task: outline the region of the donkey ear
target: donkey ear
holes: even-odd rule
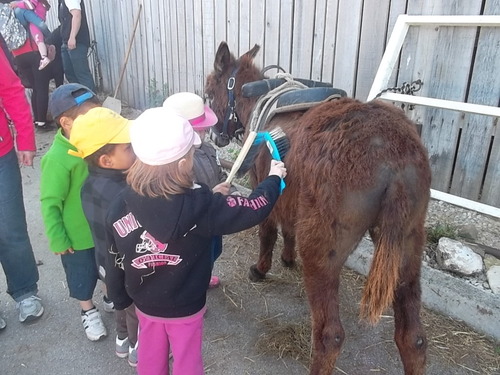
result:
[[[222,41],[220,44],[216,53],[214,64],[214,68],[216,73],[218,74],[222,74],[227,67],[229,66],[230,60],[230,52],[228,46],[226,42]]]
[[[244,55],[245,56],[250,57],[248,58],[253,59],[257,54],[260,49],[260,46],[257,44],[255,44],[253,48],[246,52]]]

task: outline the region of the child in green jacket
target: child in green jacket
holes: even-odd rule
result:
[[[95,251],[91,233],[88,223],[84,215],[80,194],[81,188],[88,174],[88,169],[86,164],[81,158],[67,154],[69,150],[77,150],[69,141],[72,125],[75,118],[100,104],[95,94],[86,87],[78,84],[69,84],[58,87],[53,93],[49,100],[49,110],[60,128],[56,134],[52,145],[41,161],[41,190],[40,195],[42,211],[42,216],[51,251],[60,256],[66,275],[70,296],[78,300],[81,308],[81,318],[88,340],[96,341],[107,335],[106,329],[103,323],[99,312],[93,303],[92,298],[98,279],[98,272],[95,260]]]

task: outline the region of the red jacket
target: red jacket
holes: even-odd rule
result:
[[[9,129],[6,113],[11,118],[17,133],[16,142],[18,151],[36,151],[33,120],[30,107],[26,97],[24,89],[19,78],[12,69],[9,62],[2,49],[0,49],[0,70],[1,74],[0,85],[0,158],[12,150],[14,146],[14,141],[11,132]]]

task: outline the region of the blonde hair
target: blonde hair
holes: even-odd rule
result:
[[[194,153],[192,148],[185,156],[178,160],[164,165],[153,166],[144,163],[137,158],[128,171],[127,176],[127,182],[135,192],[140,195],[152,198],[160,197],[164,197],[168,199],[170,195],[183,194],[185,189],[189,189],[193,186],[194,176],[192,169],[181,168],[178,161],[182,159],[192,158]]]

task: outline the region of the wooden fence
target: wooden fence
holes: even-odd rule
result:
[[[239,56],[257,43],[263,48],[256,58],[261,67],[276,63],[296,77],[325,81],[345,90],[349,95],[362,100],[366,99],[395,21],[400,14],[425,15],[500,15],[500,0],[213,0],[85,0],[92,37],[96,42],[101,79],[97,80],[103,90],[109,93],[114,91],[132,32],[134,18],[141,2],[143,7],[124,81],[117,96],[137,109],[160,104],[167,95],[181,91],[192,91],[202,95],[205,77],[212,69],[214,56],[220,41],[227,41],[231,50]],[[391,86],[397,86],[420,79],[423,83],[420,94],[431,97],[498,106],[500,99],[500,28],[419,27],[411,28],[400,55],[398,68],[394,70]],[[405,107],[407,114],[421,125],[421,136],[429,152],[433,175],[433,188],[500,208],[500,135],[497,118],[425,107]],[[49,12],[49,25],[57,25],[55,8]]]

